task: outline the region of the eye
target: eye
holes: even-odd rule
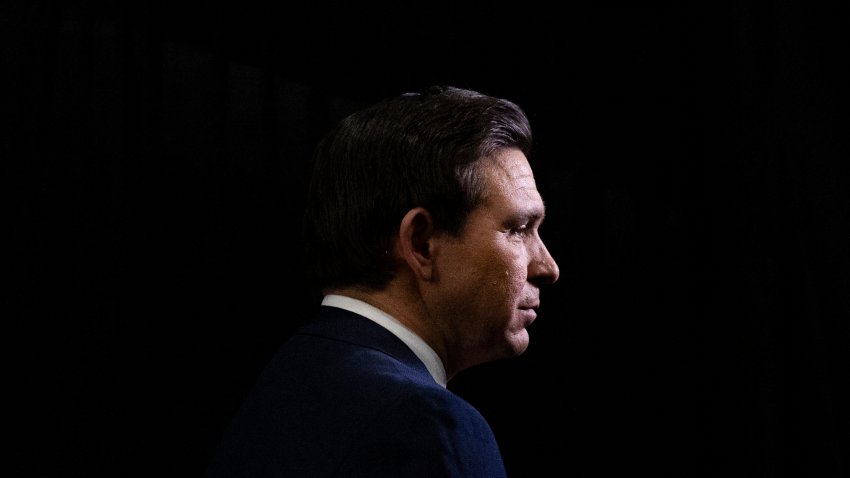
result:
[[[510,230],[510,234],[516,236],[524,236],[531,232],[530,224],[526,223],[519,226],[515,227]]]

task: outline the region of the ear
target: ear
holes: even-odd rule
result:
[[[417,207],[407,212],[400,223],[398,246],[401,257],[409,266],[413,274],[420,279],[426,281],[431,280],[433,273],[431,242],[434,229],[433,219],[429,211],[421,207]]]

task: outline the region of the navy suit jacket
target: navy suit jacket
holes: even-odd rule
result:
[[[430,477],[505,477],[505,470],[499,449],[491,429],[481,414],[462,398],[435,382],[425,366],[405,344],[390,332],[365,317],[339,308],[322,306],[317,319],[301,328],[282,345],[261,375],[223,436],[218,449],[207,470],[208,478],[231,477]]]

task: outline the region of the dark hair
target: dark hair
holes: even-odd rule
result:
[[[430,211],[437,229],[455,235],[460,233],[469,214],[482,200],[483,178],[477,167],[479,160],[506,148],[518,148],[529,158],[533,139],[529,123],[524,111],[512,102],[465,89],[435,86],[421,93],[407,93],[387,99],[347,116],[320,141],[314,153],[314,167],[305,210],[304,229],[307,257],[316,285],[323,288],[356,285],[382,290],[393,276],[394,264],[388,252],[403,216],[411,209],[420,206]]]

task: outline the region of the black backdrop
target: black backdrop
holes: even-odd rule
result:
[[[786,4],[685,8],[530,9],[496,1],[481,9],[428,3],[368,8],[319,2],[299,6],[276,2],[51,2],[32,0],[0,3],[4,118],[2,158],[7,206],[3,344],[8,353],[4,436],[13,438],[4,476],[199,476],[225,423],[276,346],[316,302],[302,279],[299,225],[312,145],[331,123],[367,102],[435,83],[454,84],[513,99],[527,109],[537,136],[536,174],[549,211],[542,233],[563,271],[560,282],[545,292],[528,353],[517,359],[468,370],[450,385],[484,412],[497,434],[511,476],[850,477],[848,428],[850,212],[846,129],[847,17]]]

